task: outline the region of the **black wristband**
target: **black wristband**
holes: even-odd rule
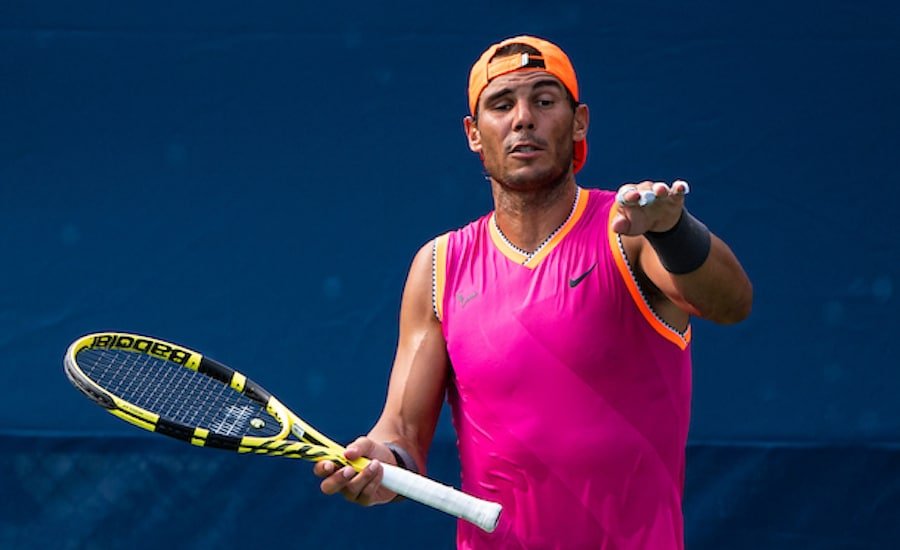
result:
[[[669,230],[662,232],[646,232],[644,236],[654,249],[664,268],[672,274],[687,274],[699,268],[705,262],[709,255],[711,247],[711,235],[707,227],[684,209],[681,216],[676,224]]]
[[[403,447],[391,442],[384,443],[393,454],[398,467],[408,470],[414,473],[419,473],[419,471],[415,461],[409,453]]]

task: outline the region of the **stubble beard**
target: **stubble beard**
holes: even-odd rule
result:
[[[520,174],[512,174],[506,171],[503,166],[495,167],[485,165],[485,171],[494,185],[498,185],[503,192],[519,196],[522,201],[533,204],[547,201],[558,195],[561,189],[572,176],[572,160],[568,162],[555,164],[549,169],[536,173],[527,171]],[[571,144],[562,158],[573,159],[574,144]]]

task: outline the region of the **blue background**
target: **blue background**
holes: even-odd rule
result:
[[[7,0],[0,7],[0,365],[8,388],[0,407],[0,546],[61,548],[178,545],[197,548],[310,539],[343,546],[452,547],[453,521],[411,503],[365,510],[319,495],[307,464],[235,457],[144,436],[90,404],[68,385],[60,366],[67,343],[81,334],[105,328],[141,332],[183,343],[248,373],[325,432],[346,441],[367,430],[379,414],[395,344],[400,293],[412,254],[431,237],[466,223],[493,207],[478,159],[468,150],[462,131],[468,68],[486,46],[508,36],[532,32],[560,43],[577,67],[583,99],[591,108],[590,155],[577,180],[585,187],[615,188],[628,181],[688,179],[691,209],[733,247],[754,282],[756,300],[751,318],[736,327],[694,323],[695,392],[686,495],[689,548],[888,548],[900,535],[900,416],[897,306],[900,274],[895,175],[900,167],[900,7],[890,2],[562,2],[345,3],[321,5],[279,1],[253,6],[237,2],[64,2]],[[456,477],[454,434],[443,418],[432,455],[432,474],[451,483]]]

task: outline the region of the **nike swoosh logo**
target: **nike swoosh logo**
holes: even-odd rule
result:
[[[465,295],[461,292],[457,293],[456,297],[461,307],[465,307],[468,302],[475,298],[479,294],[473,290],[469,295]]]
[[[574,288],[579,284],[593,271],[597,264],[595,263],[585,272],[576,278],[569,280],[569,284],[570,288]]]

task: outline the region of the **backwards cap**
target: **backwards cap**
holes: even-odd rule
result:
[[[524,35],[506,39],[489,47],[472,67],[469,78],[468,95],[470,111],[474,117],[480,96],[491,80],[504,74],[517,71],[545,71],[561,81],[575,101],[579,101],[579,92],[575,71],[567,55],[557,46],[550,42],[536,37]],[[525,44],[537,50],[540,54],[516,53],[497,58],[493,58],[499,49],[511,44]],[[587,139],[574,143],[573,163],[575,172],[579,171],[585,162],[587,154]]]

